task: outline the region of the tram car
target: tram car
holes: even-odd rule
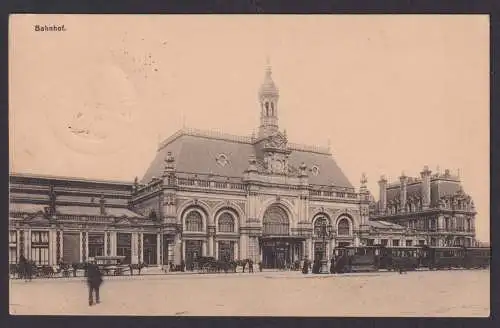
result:
[[[378,246],[380,247],[379,264],[378,269],[381,270],[396,271],[400,269],[404,269],[406,271],[412,271],[417,270],[420,266],[421,261],[422,251],[419,247],[400,247],[396,246],[392,247]]]
[[[471,248],[466,248],[465,252],[464,265],[465,269],[484,269],[490,267],[491,249],[487,247],[473,247]]]
[[[334,273],[363,272],[373,272],[378,271],[379,263],[380,251],[379,247],[373,246],[363,246],[357,247],[350,246],[346,247],[340,247],[335,249],[334,260]]]
[[[420,266],[432,270],[439,270],[457,268],[465,269],[482,268],[486,268],[490,266],[491,249],[486,247],[445,247],[423,246]]]
[[[445,247],[427,246],[401,247],[388,247],[380,245],[375,246],[343,247],[336,248],[334,254],[333,268],[332,272],[337,273],[360,272],[370,272],[383,270],[392,271],[396,271],[402,268],[406,271],[421,269],[435,270],[454,269],[472,269],[487,268],[490,266],[491,252],[491,248],[483,247]]]

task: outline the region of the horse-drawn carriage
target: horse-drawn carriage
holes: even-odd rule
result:
[[[224,260],[218,260],[213,257],[200,257],[197,259],[198,269],[203,273],[216,273],[225,272],[225,273],[232,272],[236,272],[236,269],[240,261]]]
[[[131,269],[129,265],[122,263],[126,256],[96,256],[94,259],[99,269],[103,274],[108,275],[121,275],[125,272]]]

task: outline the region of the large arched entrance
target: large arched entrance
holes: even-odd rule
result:
[[[283,269],[290,265],[295,259],[301,256],[297,253],[301,251],[300,242],[290,235],[290,219],[288,214],[284,208],[277,204],[269,207],[265,212],[263,218],[263,231],[261,240],[262,254],[262,262],[263,268],[272,268]]]

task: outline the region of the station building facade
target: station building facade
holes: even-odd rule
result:
[[[97,255],[123,255],[131,263],[145,262],[151,265],[188,263],[201,256],[212,256],[216,258],[251,259],[269,268],[305,258],[321,258],[324,253],[331,255],[335,247],[378,244],[390,239],[393,245],[403,245],[429,243],[428,238],[418,231],[410,229],[404,220],[394,220],[399,214],[390,214],[392,203],[376,202],[366,187],[367,179],[363,174],[358,190],[352,185],[335,161],[329,149],[290,143],[285,132],[280,130],[278,125],[279,91],[272,78],[271,68],[266,68],[264,81],[258,92],[260,123],[257,135],[239,136],[183,128],[161,143],[153,160],[143,177],[132,182],[119,182],[14,174],[10,175],[10,232],[9,246],[10,262],[16,262],[20,253],[40,264],[52,265],[61,262],[81,262]],[[323,223],[332,226],[332,232],[326,240],[326,247],[320,232]]]

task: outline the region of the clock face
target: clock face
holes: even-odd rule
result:
[[[281,171],[283,169],[283,165],[281,161],[274,161],[273,166],[273,170],[276,171]]]

